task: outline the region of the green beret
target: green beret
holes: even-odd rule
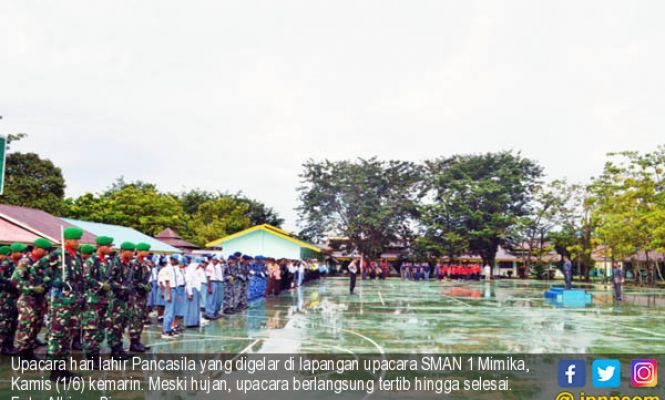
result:
[[[11,247],[9,246],[1,246],[0,249],[0,255],[10,255],[11,253]]]
[[[85,244],[80,247],[80,253],[83,254],[89,255],[94,253],[96,249],[96,247],[92,245],[88,244]]]
[[[151,247],[149,244],[140,242],[142,243],[137,243],[136,248],[137,251],[149,251]]]
[[[136,249],[136,245],[134,243],[130,242],[123,242],[121,245],[121,250],[128,250],[133,251]]]
[[[26,251],[28,246],[22,243],[12,243],[10,247],[11,252],[16,253],[16,252],[21,253]]]
[[[109,246],[113,244],[113,240],[115,240],[111,237],[105,236],[98,236],[96,239],[96,244],[100,246]]]
[[[64,230],[64,239],[69,240],[80,240],[83,235],[83,231],[81,228],[77,227],[69,227],[65,229]]]
[[[38,238],[33,242],[33,246],[37,248],[40,248],[46,250],[50,250],[52,246],[52,244],[49,240],[42,238]]]

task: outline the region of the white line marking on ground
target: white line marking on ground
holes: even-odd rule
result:
[[[647,333],[651,335],[656,336],[663,338],[665,338],[665,335],[659,334],[655,332],[645,329],[633,327],[625,326],[621,326],[624,328],[637,331],[644,333]]]
[[[467,307],[472,307],[472,306],[456,298],[451,296],[445,295],[442,294],[443,297],[449,299],[453,300]]]
[[[218,335],[196,334],[191,334],[187,333],[186,332],[185,337],[195,337],[206,338],[223,339],[244,340],[253,340],[257,338],[249,337],[240,337],[228,336]]]
[[[380,290],[379,292],[378,290],[378,293],[380,300],[383,306],[384,305],[385,307],[385,303]]]
[[[348,353],[352,355],[357,359],[357,357],[354,352],[348,349],[337,346],[332,346],[332,348]]]
[[[200,339],[179,340],[175,339],[176,340],[167,341],[163,341],[155,343],[151,343],[150,346],[152,347],[156,347],[166,345],[171,345],[176,343],[178,344],[192,342],[200,342]],[[214,340],[224,340],[222,339],[211,339]]]
[[[245,348],[238,353],[232,360],[234,360],[250,351],[254,345],[255,346],[258,343],[262,341],[262,339],[257,339],[255,340]]]

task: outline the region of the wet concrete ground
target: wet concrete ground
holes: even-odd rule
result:
[[[665,353],[665,291],[654,289],[628,289],[623,304],[614,304],[611,289],[598,285],[586,287],[593,296],[593,304],[584,308],[571,309],[554,307],[544,299],[543,294],[550,286],[562,284],[532,281],[508,280],[490,282],[413,282],[396,279],[359,281],[355,296],[348,295],[348,280],[343,278],[328,278],[292,291],[285,291],[280,296],[253,302],[245,312],[225,317],[197,330],[187,330],[179,339],[163,341],[158,325],[146,327],[144,342],[153,346],[153,352],[182,353],[214,352],[237,353],[304,353],[308,352],[357,353],[458,353],[462,352],[509,353]]]

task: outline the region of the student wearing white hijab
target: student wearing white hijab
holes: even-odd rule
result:
[[[205,309],[207,298],[207,282],[206,271],[209,261],[207,257],[203,257],[203,262],[199,263],[197,270],[197,272],[200,284],[199,288],[200,304],[200,310],[205,313]]]
[[[184,324],[186,328],[192,328],[201,326],[200,311],[200,290],[201,284],[200,280],[199,267],[203,260],[202,258],[198,257],[185,268],[185,274],[186,308],[185,306]]]

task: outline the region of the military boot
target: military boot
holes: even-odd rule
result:
[[[142,353],[146,351],[146,348],[141,344],[139,340],[131,340],[129,351],[132,352]]]
[[[13,340],[11,339],[6,339],[2,344],[2,348],[0,352],[1,354],[11,356],[15,355],[20,351],[14,347]]]
[[[35,354],[33,349],[24,349],[26,350],[18,351],[16,355],[20,357],[21,359],[31,361],[38,361],[42,359],[36,355]]]
[[[128,353],[126,353],[122,347],[122,345],[116,345],[118,346],[114,346],[111,350],[111,356],[116,359],[119,360],[126,360],[130,358]]]
[[[82,349],[82,345],[80,336],[77,336],[72,339],[71,349],[75,351],[81,351]]]

